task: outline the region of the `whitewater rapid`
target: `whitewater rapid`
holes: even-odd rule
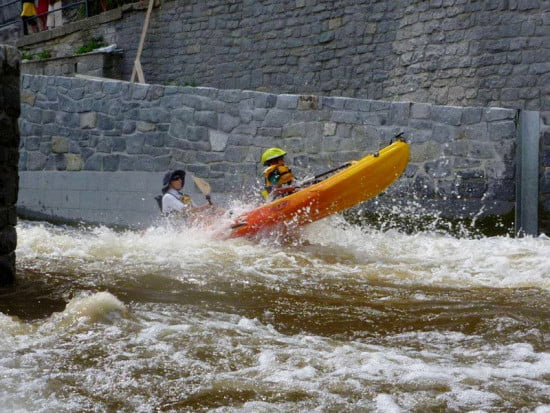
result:
[[[550,412],[550,263],[550,238],[458,237],[432,232],[412,234],[354,226],[336,217],[308,226],[298,237],[282,242],[273,239],[220,241],[208,230],[159,224],[144,231],[123,231],[102,227],[73,227],[23,221],[18,224],[18,286],[0,296],[0,407],[12,412],[87,411],[307,412],[352,411],[398,412],[413,411],[521,411]]]

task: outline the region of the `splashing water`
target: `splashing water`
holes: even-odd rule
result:
[[[1,293],[0,404],[10,411],[190,411],[248,412],[339,411],[550,411],[550,293],[550,240],[546,237],[513,239],[508,237],[460,238],[433,232],[406,234],[393,229],[383,231],[350,225],[337,216],[306,227],[294,238],[281,243],[272,238],[253,242],[242,239],[223,241],[214,238],[215,230],[160,224],[141,233],[100,227],[69,227],[21,221],[18,227],[18,285]]]

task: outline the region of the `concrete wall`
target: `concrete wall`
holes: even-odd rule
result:
[[[160,193],[160,186],[164,172],[116,171],[118,172],[81,170],[77,172],[57,171],[20,171],[20,191],[18,203],[18,213],[24,217],[64,222],[100,223],[125,227],[142,228],[154,222],[161,216],[154,197]],[[200,205],[206,202],[192,183],[191,175],[186,181],[185,191]],[[216,194],[213,200],[218,203],[223,200]]]
[[[68,218],[124,224],[146,224],[159,214],[152,196],[159,193],[162,174],[169,169],[182,168],[211,182],[217,202],[224,202],[230,197],[258,197],[262,167],[258,162],[261,152],[270,146],[280,146],[289,152],[289,160],[296,174],[303,177],[375,151],[386,145],[395,134],[403,131],[412,145],[411,162],[404,175],[387,193],[385,197],[413,200],[417,205],[452,217],[508,213],[513,207],[515,196],[515,144],[517,136],[517,111],[513,109],[441,106],[422,103],[376,101],[350,98],[265,93],[250,91],[135,84],[117,81],[25,75],[22,80],[21,151],[19,165],[22,175],[19,207],[23,210],[48,215],[60,214]]]
[[[20,59],[18,51],[13,47],[0,45],[0,286],[13,282],[15,275],[15,251],[17,238],[16,233],[16,212],[15,207],[18,191],[18,172],[17,168],[18,160],[19,134],[17,122],[20,113],[19,90],[19,69]]]

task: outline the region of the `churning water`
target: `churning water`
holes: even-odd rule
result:
[[[0,410],[14,412],[136,411],[247,412],[484,412],[516,411],[550,413],[550,238],[458,238],[434,232],[409,235],[394,230],[382,231],[349,225],[336,217],[306,227],[299,238],[281,243],[274,240],[214,240],[209,231],[160,225],[143,232],[19,222],[18,227],[18,283],[14,288],[0,291]]]

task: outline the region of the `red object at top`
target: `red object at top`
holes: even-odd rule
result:
[[[48,9],[49,0],[38,0],[37,10],[37,14],[42,16],[38,17],[42,20],[44,27],[46,26],[47,15],[46,14],[42,15],[40,14],[45,13],[49,10]]]
[[[37,14],[47,13],[48,9],[49,0],[38,0],[37,10]],[[44,17],[46,17],[45,15]]]

